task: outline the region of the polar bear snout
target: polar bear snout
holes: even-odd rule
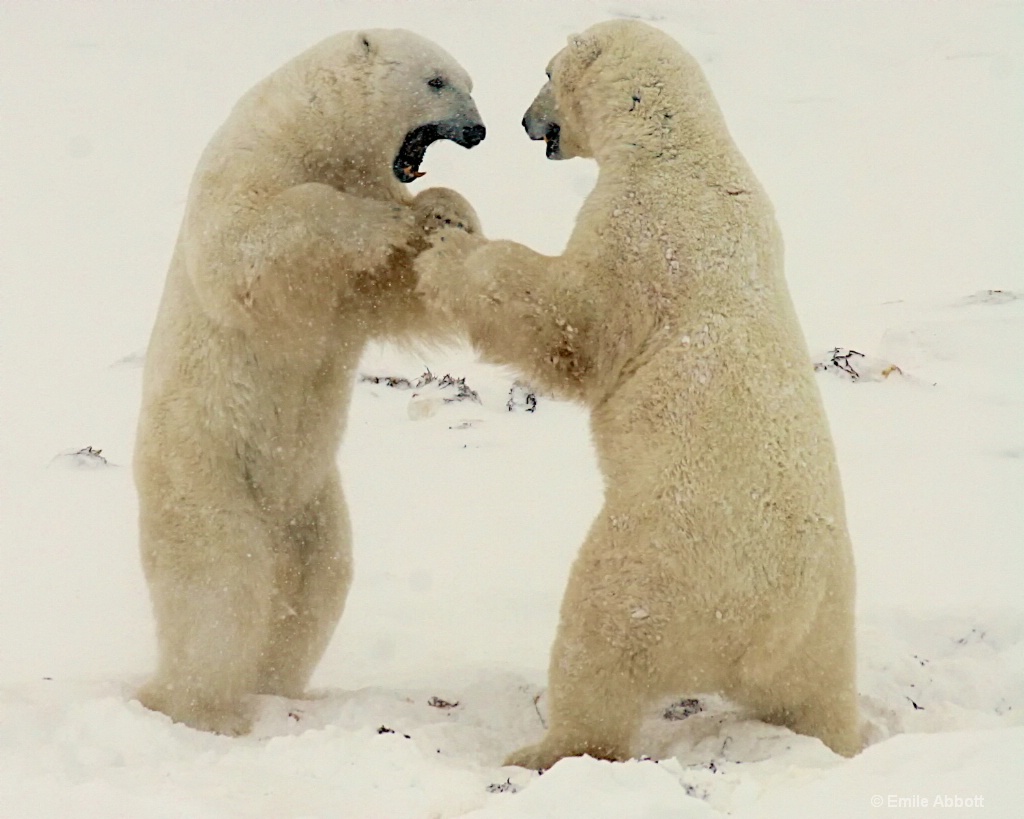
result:
[[[438,132],[441,138],[449,139],[466,148],[473,148],[486,138],[486,129],[483,123],[478,121],[474,122],[450,121],[438,123]]]
[[[544,139],[546,135],[548,123],[544,122],[536,117],[531,116],[531,111],[527,111],[523,118],[521,123],[528,136],[531,140],[538,141]]]
[[[529,110],[522,120],[522,125],[527,134],[530,139],[535,141],[557,139],[560,129],[560,125],[556,122],[550,121],[543,119],[532,117]]]
[[[522,125],[528,136],[532,140],[545,142],[547,159],[563,159],[561,148],[561,127],[556,103],[550,81],[542,88],[522,119]]]
[[[463,145],[468,148],[473,147],[484,140],[486,136],[486,129],[482,122],[463,129],[463,136],[464,140]]]

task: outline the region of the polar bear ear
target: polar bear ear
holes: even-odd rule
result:
[[[602,52],[602,47],[601,43],[595,35],[583,33],[571,35],[568,40],[568,46],[581,67],[586,68],[596,60]]]
[[[355,41],[357,51],[361,56],[367,58],[375,56],[378,50],[377,44],[374,37],[368,32],[364,31],[356,32]]]

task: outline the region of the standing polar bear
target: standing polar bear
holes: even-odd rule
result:
[[[204,152],[195,174],[146,360],[134,469],[139,498],[141,551],[157,624],[159,664],[155,675],[138,694],[142,703],[192,727],[228,734],[245,733],[251,726],[250,693],[300,697],[342,613],[351,577],[350,528],[335,462],[360,353],[370,338],[432,335],[443,331],[414,293],[413,257],[427,245],[427,233],[446,221],[476,231],[476,217],[468,203],[452,191],[434,188],[411,198],[402,185],[416,178],[427,145],[442,137],[471,148],[485,137],[467,73],[440,47],[407,31],[372,30],[335,35],[296,58],[255,86],[241,99]]]
[[[549,63],[549,79],[523,120],[530,137],[546,140],[549,158],[594,157],[601,168],[596,187],[585,202],[563,255],[549,258],[512,242],[442,231],[417,262],[422,293],[461,322],[486,359],[522,369],[535,383],[588,405],[606,498],[571,570],[549,669],[550,727],[542,742],[512,754],[507,764],[543,769],[565,756],[586,754],[607,759],[627,759],[643,709],[656,698],[687,691],[724,693],[763,719],[818,738],[840,754],[853,755],[860,747],[855,687],[854,566],[833,445],[802,334],[784,282],[782,243],[771,204],[732,140],[696,60],[666,35],[640,22],[613,21],[574,37]]]

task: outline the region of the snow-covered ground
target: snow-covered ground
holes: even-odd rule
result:
[[[1020,2],[572,1],[289,2],[12,2],[0,6],[0,818],[223,817],[551,817],[556,818],[1024,816],[1024,260],[1024,6]],[[649,760],[619,764],[567,759],[543,775],[499,766],[503,755],[542,733],[546,660],[568,567],[602,494],[582,410],[541,398],[535,414],[505,411],[514,374],[482,366],[464,349],[425,360],[384,347],[368,350],[363,373],[417,378],[425,368],[465,378],[483,401],[410,406],[410,391],[361,382],[340,459],[354,523],[357,575],[343,621],[315,677],[319,698],[303,702],[264,698],[255,734],[237,740],[197,733],[142,709],[131,693],[155,663],[153,627],[138,561],[130,461],[144,350],[192,168],[205,142],[244,89],[291,56],[334,30],[405,26],[437,40],[471,71],[489,138],[471,153],[444,143],[429,149],[423,183],[457,186],[475,203],[488,233],[557,253],[596,174],[588,162],[550,163],[518,124],[564,36],[615,14],[646,18],[687,44],[704,65],[739,143],[774,198],[787,240],[789,281],[812,351],[860,372],[856,380],[833,363],[818,374],[839,450],[859,571],[860,692],[870,746],[854,760],[839,759],[816,741],[749,720],[725,702],[690,691],[651,713],[640,741]]]

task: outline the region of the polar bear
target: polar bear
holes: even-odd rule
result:
[[[730,137],[724,119],[695,60],[667,35],[641,22],[612,21],[573,37],[548,65],[549,78],[522,121],[532,139],[545,139],[549,158],[593,157],[601,170],[562,255],[548,258],[516,243],[441,231],[417,262],[421,293],[460,322],[485,359],[519,369],[534,383],[589,406],[594,443],[605,482],[605,501],[571,569],[549,668],[550,728],[541,742],[512,754],[507,764],[544,769],[563,757],[584,754],[614,760],[626,759],[642,712],[654,699],[683,692],[722,692],[763,719],[818,738],[839,754],[853,755],[860,747],[855,687],[854,566],[836,457],[802,333],[784,281],[782,241],[769,200]]]
[[[236,736],[251,729],[251,693],[300,697],[340,618],[351,578],[350,525],[335,463],[359,356],[370,338],[434,338],[445,331],[414,294],[413,257],[427,245],[426,234],[447,222],[469,231],[478,229],[474,211],[460,195],[446,189],[430,189],[412,198],[403,185],[417,178],[427,145],[442,137],[471,148],[486,136],[466,72],[449,54],[424,38],[399,29],[342,33],[325,40],[277,70],[242,97],[199,160],[147,354],[134,465],[140,508],[141,554],[157,625],[159,668],[137,695],[144,705],[195,728]]]

